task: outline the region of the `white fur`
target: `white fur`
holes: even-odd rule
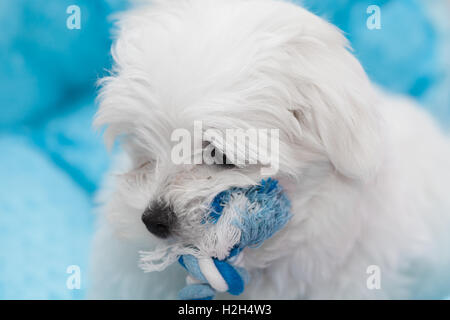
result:
[[[119,137],[126,151],[120,158],[117,170],[120,174],[111,176],[101,196],[102,212],[94,247],[90,298],[175,298],[177,291],[185,285],[185,271],[175,263],[162,272],[145,273],[138,267],[140,250],[151,250],[160,245],[194,242],[205,233],[202,222],[209,203],[217,193],[232,186],[246,186],[261,180],[259,166],[223,170],[213,165],[174,165],[170,158],[172,131],[177,128],[192,129],[193,120],[201,120],[206,129],[247,128],[280,128],[280,153],[278,178],[291,199],[293,217],[286,227],[258,248],[247,248],[242,259],[253,277],[241,298],[419,298],[436,297],[449,291],[450,255],[448,229],[450,225],[450,143],[430,117],[410,100],[385,94],[370,83],[360,65],[347,48],[348,44],[337,28],[301,8],[289,3],[270,0],[165,0],[142,5],[120,17],[118,36],[113,48],[115,64],[111,76],[103,80],[96,125],[107,126],[105,134],[109,144]],[[173,205],[178,221],[176,235],[167,242],[157,239],[147,231],[140,218],[144,210],[154,199],[163,199]],[[381,268],[381,290],[369,290],[366,285],[367,267],[375,264]]]

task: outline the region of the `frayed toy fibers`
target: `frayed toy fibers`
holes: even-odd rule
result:
[[[213,299],[216,292],[227,292],[233,295],[238,295],[243,292],[246,284],[250,279],[249,275],[241,263],[241,251],[247,247],[258,247],[267,239],[271,237],[285,225],[291,217],[289,201],[276,180],[270,178],[262,181],[259,185],[252,186],[248,188],[231,188],[218,194],[211,203],[211,211],[207,223],[218,224],[231,211],[234,216],[226,222],[230,228],[238,228],[240,236],[239,242],[233,245],[225,259],[221,259],[213,256],[199,257],[189,254],[181,255],[177,261],[189,272],[187,279],[188,285],[179,292],[179,299]],[[242,203],[242,199],[247,200]]]

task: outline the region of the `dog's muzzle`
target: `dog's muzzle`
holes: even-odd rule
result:
[[[160,201],[158,201],[151,204],[144,212],[142,216],[142,220],[146,227],[151,233],[160,238],[166,238],[170,235],[172,227],[175,223],[176,217],[173,211],[169,205]]]

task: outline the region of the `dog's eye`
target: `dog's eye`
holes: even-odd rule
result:
[[[149,167],[151,166],[151,162],[150,161],[147,161],[143,162],[138,165],[133,169],[132,168],[131,172],[138,172],[144,170]]]
[[[228,159],[224,153],[222,156],[222,164],[220,164],[221,167],[230,168],[235,168],[236,166],[228,160]]]
[[[215,164],[223,168],[227,168],[229,169],[237,167],[230,161],[228,159],[224,153],[221,153],[219,150],[213,149],[210,155],[216,159]]]
[[[128,185],[133,187],[134,186],[139,183],[141,183],[148,178],[149,171],[151,168],[152,162],[148,161],[147,161],[135,166],[135,167],[130,170],[126,172],[120,173],[117,174],[117,176],[123,179]]]

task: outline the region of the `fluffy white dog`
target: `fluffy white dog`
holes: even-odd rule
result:
[[[278,172],[272,176],[280,182],[291,201],[293,217],[284,228],[258,248],[246,248],[243,253],[243,262],[252,278],[241,298],[304,298],[308,299],[337,298],[431,298],[449,292],[450,254],[449,246],[450,208],[450,143],[429,116],[408,99],[387,95],[370,83],[363,69],[348,49],[348,43],[337,28],[293,3],[270,0],[167,0],[143,4],[120,17],[118,35],[112,51],[115,63],[111,76],[104,79],[96,125],[106,126],[105,139],[111,144],[119,137],[125,150],[118,165],[119,174],[112,175],[101,197],[103,204],[92,257],[91,298],[173,298],[185,284],[186,271],[175,263],[161,272],[144,273],[139,267],[139,250],[151,250],[166,243],[187,242],[202,237],[205,224],[200,220],[213,196],[232,186],[248,186],[262,180],[261,165],[175,164],[172,158],[174,130],[181,128],[191,131],[195,121],[201,121],[204,129],[223,131],[230,128],[279,129]],[[150,215],[158,215],[157,221],[145,219]]]

